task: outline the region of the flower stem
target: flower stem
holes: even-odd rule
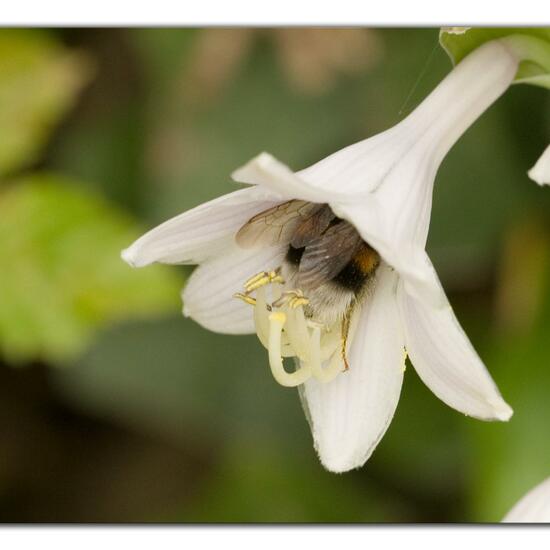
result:
[[[509,87],[518,69],[519,59],[516,48],[510,47],[499,39],[484,44],[465,57],[431,93],[402,123],[411,128],[416,137],[417,147],[425,147],[426,140],[437,146],[426,149],[433,151],[437,166],[453,145],[475,120]]]

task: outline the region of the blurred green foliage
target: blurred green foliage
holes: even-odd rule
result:
[[[519,496],[550,473],[546,388],[550,387],[550,371],[545,348],[550,328],[549,224],[550,193],[530,182],[525,174],[550,140],[547,91],[538,88],[514,87],[469,130],[444,161],[435,188],[429,250],[459,318],[516,414],[508,424],[484,423],[459,415],[432,396],[409,365],[397,414],[386,436],[364,468],[338,477],[324,471],[317,460],[296,391],[279,387],[271,378],[263,348],[254,337],[230,337],[210,333],[179,315],[179,268],[132,270],[120,261],[119,252],[144,228],[235,188],[228,174],[264,149],[298,170],[346,145],[391,126],[408,114],[451,68],[448,57],[438,44],[438,29],[352,29],[338,33],[328,29],[91,29],[57,31],[0,31],[0,43],[17,38],[22,54],[39,60],[28,64],[73,68],[48,72],[48,86],[63,98],[41,100],[45,85],[17,93],[17,100],[40,106],[28,124],[14,123],[30,142],[4,161],[10,176],[0,190],[0,288],[4,288],[0,314],[0,347],[6,363],[42,361],[15,376],[7,365],[1,389],[15,387],[13,400],[0,393],[0,419],[34,418],[20,429],[8,422],[0,450],[0,512],[4,517],[63,520],[229,522],[498,521]],[[34,440],[50,452],[50,467],[22,466]],[[30,389],[32,372],[61,410],[50,414]],[[301,63],[318,68],[318,75],[303,70],[304,84],[289,69]],[[357,64],[341,65],[328,53],[342,50]],[[0,55],[0,97],[5,82]],[[27,74],[20,81],[39,82],[38,77]],[[10,102],[1,101],[0,108],[11,114]],[[48,369],[62,360],[68,369]],[[0,115],[0,138],[6,132]]]
[[[37,162],[53,130],[77,100],[78,93],[91,76],[89,56],[63,48],[51,34],[40,31],[1,30],[0,35],[0,176],[10,174],[0,193],[0,256],[3,266],[0,277],[3,298],[0,310],[0,348],[5,359],[14,363],[23,363],[35,359],[56,363],[73,359],[87,347],[96,328],[126,318],[175,310],[172,299],[177,287],[177,275],[157,270],[132,275],[119,261],[119,252],[140,230],[128,216],[96,194],[79,190],[75,183],[59,174],[37,170],[14,178],[14,173]]]
[[[89,58],[82,54],[65,50],[46,32],[3,29],[0,33],[0,134],[2,141],[0,152],[0,174],[9,173],[36,160],[42,148],[49,138],[53,128],[60,118],[66,114],[75,101],[77,93],[91,76],[91,63]]]
[[[478,425],[471,434],[476,454],[475,476],[472,480],[471,502],[473,513],[482,520],[497,520],[507,512],[511,505],[548,475],[550,467],[550,440],[547,429],[549,416],[547,394],[550,381],[548,357],[546,347],[550,333],[550,230],[545,218],[535,218],[511,225],[500,266],[498,300],[499,322],[487,349],[487,361],[500,367],[500,387],[514,405],[514,418],[506,425],[496,426]]]
[[[94,329],[107,323],[130,317],[149,315],[177,309],[173,304],[178,279],[156,269],[131,275],[119,259],[120,249],[137,234],[136,225],[129,218],[97,196],[81,190],[71,181],[59,175],[36,173],[11,182],[0,197],[0,257],[4,258],[4,268],[0,272],[0,284],[4,297],[0,311],[0,340],[4,358],[16,362],[37,358],[56,362],[73,358],[89,345]]]

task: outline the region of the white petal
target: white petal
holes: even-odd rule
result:
[[[412,239],[395,235],[395,230],[399,225],[399,216],[393,220],[387,213],[384,206],[374,196],[368,199],[358,200],[354,203],[331,203],[331,207],[337,216],[347,220],[354,225],[363,239],[376,249],[385,261],[400,273],[410,294],[436,307],[443,307],[447,301],[440,287],[433,285],[433,269],[424,250],[424,246]],[[429,208],[417,212],[418,219],[425,215],[429,217],[430,198],[423,203]]]
[[[232,177],[237,182],[262,186],[279,195],[283,200],[298,199],[320,203],[328,202],[329,197],[333,198],[344,197],[336,189],[328,190],[319,190],[315,185],[311,185],[299,177],[287,166],[268,153],[263,152],[245,165],[233,172]]]
[[[447,76],[407,118],[404,122],[412,128],[417,128],[419,140],[434,146],[440,162],[453,145],[480,115],[505,92],[514,79],[519,63],[518,57],[503,41],[495,40],[486,43],[474,50],[455,67]]]
[[[410,131],[402,132],[400,124],[368,139],[349,146],[329,156],[310,167],[295,173],[286,165],[268,153],[263,152],[233,173],[232,177],[236,182],[265,186],[285,199],[295,198],[319,203],[352,200],[357,199],[358,194],[363,196],[376,189],[381,181],[410,148],[414,145],[414,136]]]
[[[481,113],[504,92],[514,77],[518,62],[514,55],[497,40],[483,45],[463,60],[417,108],[403,121],[389,130],[339,151],[295,175],[289,168],[266,153],[259,156],[233,174],[234,178],[245,183],[262,185],[287,198],[295,198],[329,204],[334,212],[354,225],[365,240],[375,248],[388,263],[398,270],[406,280],[411,294],[436,306],[444,306],[444,296],[431,283],[430,266],[425,265],[424,254],[430,220],[433,184],[440,163],[453,144]]]
[[[479,47],[456,66],[420,105],[405,119],[391,129],[343,149],[298,173],[302,179],[314,186],[329,191],[337,189],[341,193],[371,193],[389,186],[401,205],[406,205],[407,197],[400,197],[402,189],[408,196],[409,178],[405,170],[389,184],[388,179],[396,168],[412,158],[433,165],[424,170],[429,175],[435,174],[440,163],[452,146],[477,118],[507,89],[514,77],[518,64],[517,58],[508,48],[498,41],[493,41]],[[425,182],[429,187],[432,182]]]
[[[507,514],[502,521],[508,523],[550,523],[550,478],[548,478],[530,491],[516,503],[512,509]]]
[[[549,145],[533,167],[529,170],[528,175],[535,182],[540,185],[550,185],[550,145]]]
[[[329,383],[324,384],[312,379],[304,385],[302,396],[311,427],[315,445],[321,461],[329,471],[342,472],[362,466],[372,453],[387,429],[397,407],[404,371],[404,343],[395,297],[398,276],[384,265],[379,270],[374,292],[365,300],[360,312],[360,317],[349,354],[350,370],[339,375]]]
[[[412,294],[437,306],[442,306],[444,302],[440,292],[430,283],[431,273],[423,258],[430,220],[433,185],[440,162],[455,142],[480,114],[505,91],[516,73],[517,60],[500,42],[491,42],[477,49],[458,65],[407,119],[389,130],[346,148],[295,174],[287,167],[269,155],[264,153],[236,172],[234,178],[243,182],[260,184],[286,197],[328,203],[336,214],[352,223],[360,233],[406,280]]]
[[[235,233],[246,221],[258,213],[271,207],[281,201],[269,190],[259,187],[253,187],[230,193],[192,209],[167,221],[148,232],[122,252],[122,258],[134,267],[142,267],[153,262],[172,263],[198,263],[222,251],[231,244]]]
[[[402,315],[406,348],[412,363],[423,382],[444,402],[464,414],[485,420],[508,420],[513,411],[504,401],[490,375],[458,322],[450,305],[445,297],[446,305],[442,308],[436,308],[410,295],[403,284],[399,284],[398,301]],[[444,295],[441,285],[434,270],[432,284]]]
[[[402,213],[395,211],[394,204],[382,204],[376,194],[363,194],[359,197],[354,193],[334,191],[313,187],[295,174],[285,165],[267,153],[262,153],[232,175],[235,180],[245,183],[260,185],[280,194],[281,200],[296,198],[322,203],[327,201],[338,216],[349,221],[355,226],[363,238],[381,254],[385,261],[399,271],[402,276],[406,278],[413,294],[419,296],[437,306],[442,304],[441,295],[431,285],[431,272],[424,260],[424,241],[421,246],[410,240],[408,229],[402,222],[411,219],[426,219],[428,224],[431,204],[431,186],[423,185],[427,176],[425,172],[426,164],[410,160],[397,167],[391,176],[398,179],[409,178],[409,188],[402,191],[405,198],[411,198]],[[395,235],[401,229],[401,235]]]
[[[353,223],[365,240],[375,247],[388,263],[398,269],[409,285],[411,293],[436,305],[441,305],[441,294],[432,286],[434,293],[430,292],[430,270],[425,264],[423,252],[426,243],[430,221],[433,185],[440,162],[459,137],[484,110],[503,93],[513,78],[517,67],[517,60],[497,41],[479,48],[459,64],[407,119],[393,129],[394,133],[388,138],[386,133],[379,136],[374,149],[380,158],[386,158],[386,171],[375,187],[369,181],[367,186],[371,192],[367,195],[358,193],[353,199],[330,203],[335,213]],[[334,156],[299,174],[310,181],[315,177],[322,181],[324,171],[330,175],[329,179],[341,187],[352,181],[356,182],[354,187],[359,189],[361,173],[369,173],[369,164],[376,167],[379,159],[371,159],[371,153],[364,153],[361,161],[353,158],[356,150],[348,149],[337,153],[341,171],[338,176],[331,172],[336,161]],[[392,146],[396,156],[392,160],[383,149]],[[347,159],[349,168],[343,169]]]
[[[515,74],[518,63],[516,58],[507,48],[496,40],[478,48],[460,63],[408,117],[393,127],[372,137],[344,148],[309,167],[293,174],[291,170],[266,153],[260,155],[233,174],[233,179],[246,183],[264,185],[286,197],[293,197],[316,202],[357,199],[358,194],[369,194],[387,186],[388,180],[394,170],[406,161],[409,168],[420,161],[428,164],[423,169],[429,176],[434,175],[442,159],[455,142],[478,117],[507,89]],[[398,177],[393,178],[391,193],[396,194],[402,207],[406,203],[406,197],[400,197],[402,189],[408,195],[409,179],[411,175],[403,168]],[[433,180],[424,182],[431,192]]]
[[[241,250],[234,244],[221,256],[208,260],[194,270],[183,292],[184,315],[190,317],[204,327],[215,332],[230,334],[246,334],[255,332],[253,317],[253,307],[233,297],[234,293],[243,292],[243,283],[250,277],[261,271],[275,269],[281,264],[285,251],[279,247],[272,247],[259,250]]]

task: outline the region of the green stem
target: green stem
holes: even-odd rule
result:
[[[530,36],[517,34],[498,39],[503,43],[517,56],[520,61],[529,61],[534,63],[541,67],[546,72],[550,72],[550,43],[544,40]]]

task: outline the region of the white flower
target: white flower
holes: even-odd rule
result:
[[[506,515],[501,522],[508,523],[550,523],[550,478],[548,478],[538,485],[521,498]]]
[[[299,385],[317,451],[325,468],[338,473],[363,465],[387,429],[398,403],[407,352],[422,381],[444,402],[467,415],[486,420],[508,420],[512,413],[457,321],[425,250],[431,211],[432,189],[437,169],[450,148],[477,117],[504,92],[516,74],[518,61],[504,43],[496,41],[483,45],[462,61],[406,119],[387,131],[350,146],[297,173],[264,152],[232,175],[235,180],[252,186],[218,198],[170,220],[143,236],[123,252],[123,258],[134,267],[156,262],[200,264],[190,278],[183,294],[184,314],[212,331],[234,334],[256,333],[269,351],[270,364],[275,378],[286,386]],[[289,239],[245,249],[236,244],[236,234],[253,216],[293,199],[328,204],[335,215],[349,222],[382,259],[368,291],[353,310],[346,346],[341,354],[339,324],[344,320],[316,323],[304,318],[304,301],[300,293],[280,294],[286,290],[301,290],[284,283],[279,269],[289,248]],[[281,355],[300,358],[296,373],[288,373],[282,367]],[[267,275],[249,281],[242,301],[231,297],[242,289],[243,282],[260,271]],[[345,349],[350,369],[342,372]]]
[[[529,170],[528,174],[530,178],[540,185],[550,185],[550,145],[549,145],[533,167]]]

